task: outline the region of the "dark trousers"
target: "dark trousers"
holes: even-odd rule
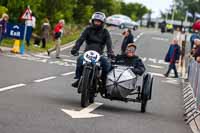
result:
[[[107,60],[106,58],[102,57],[100,59],[100,64],[102,68],[102,78],[105,79],[106,79],[107,74],[111,69],[111,65]],[[80,79],[82,75],[83,69],[83,64],[82,66],[83,62],[83,59],[84,61],[83,55],[82,55],[78,57],[77,62],[76,68],[75,79]]]
[[[26,38],[27,46],[30,46],[30,41],[33,29],[32,26],[27,26],[27,33]]]
[[[45,48],[46,46],[46,39],[44,38],[42,38],[42,48]]]
[[[166,74],[168,76],[171,70],[173,69],[175,74],[175,77],[178,77],[178,75],[175,63],[170,63],[168,70]]]

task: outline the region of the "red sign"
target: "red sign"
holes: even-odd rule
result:
[[[27,20],[31,20],[32,18],[32,16],[29,8],[27,8],[21,16],[20,19]]]

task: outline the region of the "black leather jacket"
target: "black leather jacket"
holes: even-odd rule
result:
[[[107,50],[108,54],[112,53],[113,55],[112,47],[112,43],[110,35],[107,29],[103,28],[99,30],[95,29],[95,27],[91,25],[91,26],[86,27],[84,31],[82,33],[80,37],[76,42],[74,47],[72,48],[78,51],[85,40],[86,42],[86,44],[85,51],[92,50],[94,50],[100,53],[101,54],[102,54],[105,47],[106,45],[108,52]]]
[[[138,56],[134,56],[130,58],[130,57],[125,56],[127,55],[117,55],[116,57],[115,64],[128,66],[132,66],[133,67],[132,71],[137,75],[140,75],[141,76],[145,71],[146,70],[144,65],[142,61]]]

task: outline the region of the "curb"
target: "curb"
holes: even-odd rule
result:
[[[74,46],[74,43],[77,41],[75,40],[73,41],[72,41],[61,46],[61,51],[65,50]],[[37,54],[41,55],[46,55],[48,53],[46,52],[42,52]],[[54,54],[56,51],[51,52]]]
[[[61,46],[61,51],[62,51],[69,48],[73,47],[74,44],[76,40],[75,40],[73,41],[72,41]],[[47,53],[46,52],[42,52],[34,53],[29,51],[25,51],[24,55],[36,55],[34,54],[39,55],[46,55]],[[3,53],[11,53],[12,48],[6,47],[1,46],[0,49],[2,49]],[[51,52],[53,53],[57,52],[55,51]]]

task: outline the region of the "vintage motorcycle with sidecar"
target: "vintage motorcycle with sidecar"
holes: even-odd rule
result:
[[[106,85],[102,85],[101,75],[102,71],[99,60],[101,56],[98,52],[90,50],[90,51],[85,52],[83,55],[84,59],[83,64],[83,73],[78,86],[78,91],[81,95],[81,106],[84,107],[88,106],[91,103],[93,103],[98,93],[100,93],[103,98],[113,100],[117,100],[127,102],[131,101],[133,102],[137,102],[141,103],[141,112],[146,112],[146,107],[148,100],[151,100],[152,88],[153,82],[153,78],[151,74],[147,73],[144,74],[142,78],[140,76],[141,81],[138,85],[138,80],[139,76],[134,74],[131,70],[131,67],[113,64],[112,65],[112,69],[108,74],[107,76]]]

